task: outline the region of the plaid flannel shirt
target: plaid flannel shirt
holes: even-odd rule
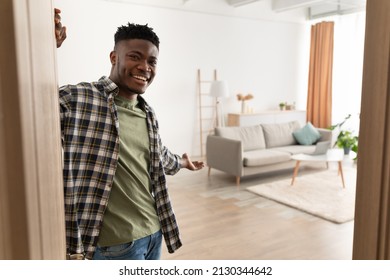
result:
[[[64,167],[63,171],[64,183],[67,254],[81,254],[88,258],[92,258],[95,251],[102,222],[104,212],[107,206],[119,155],[119,123],[114,98],[118,93],[119,89],[109,78],[103,77],[96,82],[62,86],[59,91],[61,125],[64,156]],[[180,169],[179,156],[171,153],[166,147],[162,145],[158,130],[158,123],[151,107],[139,95],[139,101],[147,116],[147,124],[150,142],[150,177],[157,208],[157,213],[165,241],[169,252],[172,253],[182,245],[179,235],[179,231],[170,201],[167,189],[165,174],[173,175]]]

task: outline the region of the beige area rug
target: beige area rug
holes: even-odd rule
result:
[[[271,182],[249,187],[246,190],[261,196],[300,210],[332,222],[337,223],[344,223],[354,219],[355,192],[356,186],[356,172],[345,177],[346,188],[343,188],[341,179],[336,170],[328,170],[312,174],[304,175],[296,177],[294,185],[291,187],[291,179]]]

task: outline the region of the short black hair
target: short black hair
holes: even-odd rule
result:
[[[117,30],[114,36],[115,43],[116,45],[119,41],[133,39],[141,39],[150,41],[152,43],[159,49],[159,44],[160,42],[158,37],[151,27],[149,27],[147,23],[146,25],[134,24],[129,22],[127,25],[123,25],[117,28]]]

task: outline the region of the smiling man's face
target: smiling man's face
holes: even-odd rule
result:
[[[159,51],[157,47],[154,44],[147,40],[137,39],[131,39],[127,40],[123,40],[117,43],[114,50],[110,53],[110,58],[112,66],[110,75],[110,79],[119,87],[119,95],[120,95],[129,99],[135,99],[139,94],[143,94],[152,82],[156,73],[157,60]]]

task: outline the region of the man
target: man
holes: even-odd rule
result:
[[[152,109],[141,96],[152,82],[155,76],[159,52],[159,37],[146,25],[129,24],[119,27],[116,33],[114,50],[110,54],[111,68],[110,77],[103,77],[96,82],[62,86],[59,92],[62,137],[64,153],[64,178],[67,254],[69,259],[160,259],[162,235],[170,253],[181,247],[178,228],[167,191],[165,174],[173,175],[181,169],[198,170],[204,167],[203,162],[197,161],[192,162],[186,153],[181,157],[172,153],[161,143],[156,117]],[[66,38],[66,29],[61,25],[60,10],[55,9],[55,31],[58,48]]]

